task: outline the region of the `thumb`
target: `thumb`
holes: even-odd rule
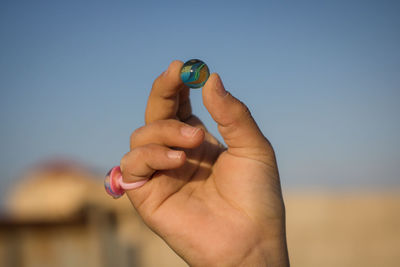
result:
[[[228,151],[234,155],[242,157],[247,157],[259,160],[262,160],[272,152],[272,148],[267,140],[263,135],[253,118],[247,106],[226,91],[222,82],[218,74],[212,73],[209,78],[203,89],[202,95],[203,97],[203,102],[213,119],[217,122],[219,131],[225,142],[228,147]]]

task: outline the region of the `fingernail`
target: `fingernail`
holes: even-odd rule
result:
[[[217,76],[215,84],[215,89],[218,95],[222,96],[220,97],[225,97],[228,93],[225,89],[219,76]]]
[[[186,137],[192,137],[198,132],[199,128],[187,126],[185,126],[180,129],[181,130],[181,134]]]
[[[171,150],[167,152],[167,156],[172,159],[177,159],[181,158],[182,155],[182,151],[177,151]]]

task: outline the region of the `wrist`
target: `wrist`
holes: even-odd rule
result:
[[[277,243],[269,245],[270,244],[264,244],[263,246],[254,248],[238,266],[254,266],[277,267],[289,267],[290,265],[289,261],[287,248],[286,241],[281,240],[279,246]]]
[[[258,245],[248,255],[241,265],[242,266],[257,266],[280,267],[286,267],[290,266],[286,239],[285,226],[279,231],[272,233],[264,234],[262,239]]]
[[[264,247],[265,259],[266,266],[271,266],[288,267],[290,266],[287,247],[286,236],[287,235],[281,235],[278,240],[274,241],[269,240],[268,244]]]

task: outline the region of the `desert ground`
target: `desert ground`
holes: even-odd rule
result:
[[[289,251],[292,266],[394,266],[400,266],[400,191],[395,190],[390,192],[356,192],[352,191],[342,192],[327,192],[323,193],[314,191],[288,192],[286,200],[287,222],[287,231]]]

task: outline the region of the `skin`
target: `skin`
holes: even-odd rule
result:
[[[175,60],[154,82],[148,101],[145,116],[145,125],[131,133],[130,150],[122,159],[120,164],[125,182],[131,182],[152,178],[141,187],[126,192],[138,212],[148,226],[168,243],[171,248],[191,266],[289,266],[285,229],[285,212],[278,170],[273,149],[268,141],[262,134],[246,106],[226,91],[218,74],[211,74],[202,91],[203,103],[216,123],[227,147],[222,146],[206,129],[200,120],[192,114],[189,95],[190,89],[181,82],[179,73],[183,63]]]

